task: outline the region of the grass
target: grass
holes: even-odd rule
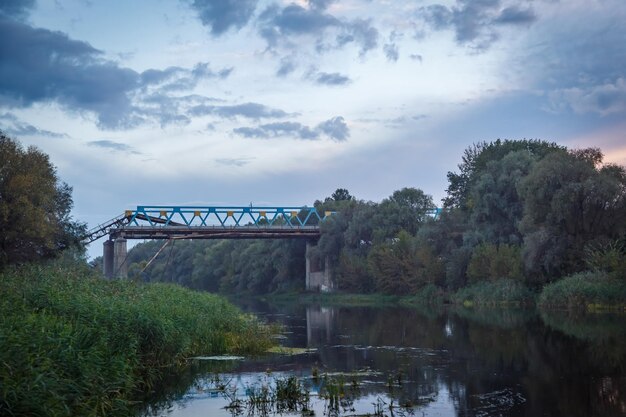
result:
[[[272,344],[268,328],[218,296],[190,291],[173,285],[157,284],[143,285],[125,281],[105,281],[85,266],[52,265],[27,266],[6,271],[0,276],[0,415],[49,415],[60,416],[83,415],[132,415],[137,411],[138,403],[172,366],[183,364],[186,357],[229,353],[256,353],[268,349]]]
[[[471,307],[476,305],[491,306],[511,306],[530,305],[534,303],[534,294],[520,282],[510,279],[503,279],[495,281],[483,281],[460,289],[450,297],[455,304],[460,304],[466,307]]]
[[[626,279],[610,279],[606,274],[599,272],[584,272],[567,277],[545,286],[540,294],[538,302],[540,308],[557,308],[599,310],[608,309],[626,311]]]

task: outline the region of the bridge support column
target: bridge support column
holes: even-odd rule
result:
[[[127,278],[128,274],[128,267],[126,262],[127,252],[127,242],[125,238],[118,238],[114,240],[113,257],[113,272],[116,278]]]
[[[334,290],[334,284],[333,284],[329,258],[325,257],[322,265],[322,260],[314,254],[313,246],[310,241],[307,241],[306,246],[306,268],[305,287],[307,291],[313,291],[330,292]]]
[[[103,244],[103,273],[104,277],[108,279],[112,279],[114,274],[113,262],[114,256],[114,242],[110,240],[106,240]]]

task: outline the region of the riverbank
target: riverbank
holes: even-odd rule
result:
[[[332,306],[358,306],[383,307],[393,305],[399,305],[407,307],[437,307],[448,304],[466,307],[529,307],[536,306],[543,310],[585,310],[592,311],[601,310],[626,311],[626,281],[608,277],[597,273],[581,273],[554,282],[543,287],[540,292],[533,291],[518,281],[510,279],[491,281],[485,281],[461,288],[454,292],[448,292],[431,284],[422,288],[415,295],[399,296],[380,294],[359,294],[339,292],[325,293],[281,293],[261,296],[260,299],[268,299],[276,303],[297,301],[308,304],[317,303]]]
[[[0,415],[133,415],[139,402],[169,369],[183,365],[186,357],[227,353],[250,354],[262,352],[272,345],[269,328],[238,309],[221,297],[192,291],[174,285],[158,284],[137,284],[126,281],[103,281],[99,275],[85,266],[56,264],[45,266],[32,265],[6,271],[0,275],[0,365]]]

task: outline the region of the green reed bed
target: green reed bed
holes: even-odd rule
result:
[[[99,275],[82,266],[28,266],[0,273],[0,415],[130,415],[136,411],[137,401],[147,395],[166,369],[182,364],[188,356],[229,353],[255,353],[264,351],[272,345],[269,329],[252,317],[244,314],[221,297],[187,290],[173,285],[155,284],[142,285],[126,281],[104,281]]]
[[[484,281],[476,283],[470,286],[459,289],[456,293],[452,294],[451,299],[453,303],[462,305],[469,307],[477,305],[488,306],[517,306],[532,305],[536,296],[520,282],[512,279],[501,279],[494,281]]]
[[[540,294],[538,303],[541,308],[557,308],[599,310],[607,309],[611,310],[626,311],[626,277],[621,276],[617,277],[601,272],[594,271],[575,274],[564,278],[545,286]]]

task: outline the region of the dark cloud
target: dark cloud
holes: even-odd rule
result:
[[[243,103],[245,104],[231,105],[214,105],[200,104],[189,109],[189,114],[193,116],[215,115],[220,117],[233,118],[239,116],[251,119],[272,118],[281,118],[290,116],[290,114],[282,110],[273,108],[257,103]]]
[[[532,23],[538,18],[530,8],[521,8],[517,5],[503,8],[501,0],[457,0],[456,5],[449,7],[437,4],[420,8],[418,14],[436,30],[452,29],[455,33],[456,41],[460,44],[469,46],[478,50],[485,50],[495,41],[499,38],[498,26],[528,24]]]
[[[140,155],[141,153],[137,151],[132,147],[126,144],[109,140],[99,140],[95,141],[86,142],[88,146],[97,147],[125,153]]]
[[[595,113],[605,116],[613,114],[626,114],[626,79],[619,78],[615,83],[610,83],[596,86],[582,87],[574,87],[552,91],[549,95],[551,110],[560,111],[571,110],[578,114],[591,113]]]
[[[345,141],[350,135],[348,127],[343,117],[338,116],[321,123],[317,126],[317,130],[325,134],[332,139],[338,141]]]
[[[200,63],[191,69],[172,67],[161,70],[152,69],[139,73],[102,58],[103,53],[85,42],[73,40],[63,33],[34,28],[24,23],[0,18],[0,56],[7,59],[0,59],[0,104],[16,107],[27,107],[40,102],[57,102],[71,111],[95,113],[99,127],[111,129],[128,128],[154,120],[159,121],[162,126],[173,123],[189,123],[188,119],[179,111],[183,98],[169,97],[169,92],[193,89],[202,79],[227,77],[233,68],[227,68],[214,72],[207,63]]]
[[[66,134],[43,130],[21,120],[18,117],[11,113],[0,114],[0,130],[12,136],[18,137],[25,136],[44,136],[54,138],[60,138],[69,137]]]
[[[315,82],[318,84],[333,86],[347,85],[351,82],[350,77],[346,76],[339,73],[329,73],[321,72],[315,75]]]
[[[510,60],[512,68],[517,68],[518,76],[524,83],[526,89],[543,92],[546,108],[552,111],[583,113],[605,115],[626,113],[626,27],[623,23],[626,19],[626,9],[616,7],[604,8],[590,7],[587,11],[584,19],[567,15],[554,17],[553,23],[529,34],[527,38],[525,47]],[[621,0],[612,2],[608,0],[607,5],[621,5]]]
[[[233,166],[240,167],[244,166],[248,164],[256,158],[250,158],[244,157],[242,158],[218,158],[214,160],[217,164],[228,166]]]
[[[344,117],[335,117],[319,124],[313,129],[298,122],[283,122],[264,124],[257,127],[245,127],[235,128],[233,132],[247,138],[259,138],[264,139],[278,137],[290,137],[303,140],[318,140],[322,134],[336,141],[345,141],[349,136],[349,130],[343,118]]]
[[[0,0],[0,18],[4,17],[14,19],[20,20],[26,18],[35,5],[35,0]]]
[[[302,35],[311,34],[319,34],[329,27],[338,27],[342,24],[337,18],[318,9],[307,9],[295,4],[291,4],[282,9],[275,5],[269,7],[260,15],[259,19],[263,31],[261,35],[275,35],[267,38],[268,42],[273,43],[276,36]]]
[[[215,36],[221,35],[232,28],[238,29],[246,25],[255,11],[258,0],[193,0],[191,6],[197,13],[203,25],[210,27],[211,33]]]
[[[385,44],[383,47],[383,51],[388,61],[396,62],[399,58],[399,51],[397,46],[394,42],[390,44]]]
[[[18,105],[27,106],[40,101],[56,101],[71,109],[92,111],[98,115],[99,125],[107,127],[117,127],[134,124],[133,109],[128,93],[138,87],[139,75],[130,69],[121,68],[114,63],[100,60],[101,52],[84,42],[71,40],[64,34],[43,29],[35,29],[22,23],[0,19],[0,56],[7,59],[0,60],[0,103],[12,102]]]
[[[508,7],[502,10],[500,14],[494,21],[495,23],[504,24],[527,24],[532,23],[537,20],[537,17],[533,10],[529,9],[521,9],[515,6],[511,6],[513,7]]]
[[[377,47],[379,37],[379,33],[377,29],[373,27],[370,20],[356,19],[351,22],[344,23],[342,33],[337,36],[337,44],[340,46],[353,42],[360,46],[360,50],[359,55],[362,57],[369,51]]]
[[[273,48],[281,44],[295,50],[302,48],[302,43],[291,39],[295,37],[308,36],[315,40],[316,51],[320,52],[330,49],[341,47],[350,43],[354,43],[360,46],[360,55],[362,56],[377,46],[378,32],[371,24],[370,20],[357,19],[350,21],[340,19],[326,12],[325,8],[330,2],[318,1],[310,4],[311,8],[305,8],[296,4],[291,4],[283,8],[276,5],[269,6],[260,15],[258,21],[260,34],[267,42],[269,47]],[[324,41],[326,33],[330,31],[335,34],[335,44],[329,44]]]

